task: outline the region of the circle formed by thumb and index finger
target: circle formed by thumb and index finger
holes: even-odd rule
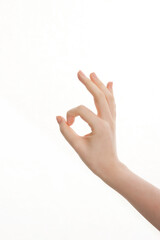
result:
[[[82,105],[78,105],[80,106],[70,109],[67,113],[67,123],[68,125],[72,125],[76,116],[80,116],[84,121],[88,123],[88,124],[91,128],[93,130],[96,128],[98,119],[97,115],[94,113],[89,109],[86,106]]]

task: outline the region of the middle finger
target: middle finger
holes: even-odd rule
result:
[[[95,104],[97,109],[98,114],[102,119],[110,121],[111,119],[111,114],[108,103],[107,102],[104,94],[90,79],[86,77],[82,71],[79,71],[77,75],[79,79],[86,87],[92,95],[93,95]]]

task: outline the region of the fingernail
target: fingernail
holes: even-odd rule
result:
[[[92,76],[96,78],[97,77],[95,73],[93,71]]]
[[[110,83],[110,87],[112,90],[113,86],[113,82]]]
[[[69,117],[68,118],[67,122],[70,126],[74,121],[74,117],[72,116],[71,116]]]
[[[56,121],[57,119],[58,124],[60,124],[62,120],[61,116],[56,116]]]
[[[80,70],[79,72],[81,76],[85,76],[84,73]]]

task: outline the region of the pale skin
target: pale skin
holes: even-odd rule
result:
[[[108,82],[106,87],[93,71],[90,75],[89,79],[80,69],[77,74],[78,78],[91,94],[92,94],[97,111],[97,115],[86,107],[82,105],[71,109],[67,113],[67,121],[61,116],[57,116],[57,120],[59,123],[60,131],[64,137],[77,153],[82,160],[94,174],[101,178],[104,182],[119,193],[146,219],[156,228],[160,231],[160,189],[159,189],[134,173],[125,165],[119,160],[116,147],[116,107],[113,89],[113,82]],[[90,126],[92,132],[83,136],[80,136],[70,127],[78,115]]]

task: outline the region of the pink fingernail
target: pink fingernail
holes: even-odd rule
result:
[[[62,120],[61,116],[56,116],[56,121],[57,119],[58,124],[60,124]]]
[[[69,125],[73,123],[74,119],[74,118],[75,117],[72,116],[68,117],[67,123],[69,124]]]
[[[92,75],[93,77],[97,77],[95,73],[93,71]]]
[[[110,90],[111,88],[112,90],[113,82],[110,82],[109,86]]]
[[[80,70],[79,72],[81,76],[85,76],[84,73]]]

